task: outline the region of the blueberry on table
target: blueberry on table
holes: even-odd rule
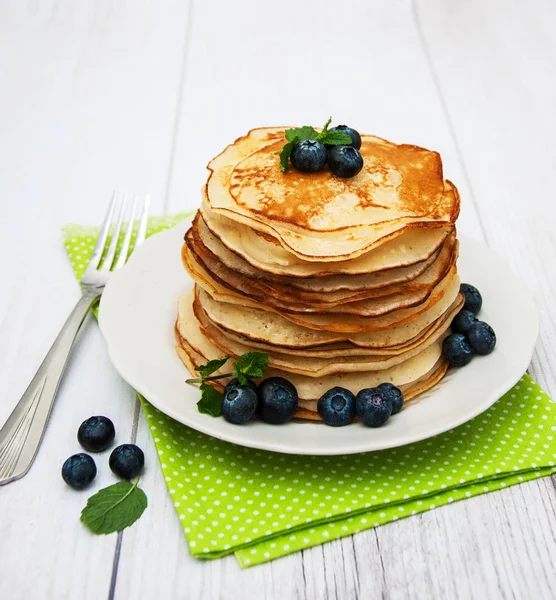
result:
[[[361,170],[363,166],[363,159],[359,151],[351,146],[340,145],[338,146],[333,146],[328,153],[328,165],[333,174],[342,178],[350,178],[358,174]]]
[[[338,387],[333,387],[320,397],[317,404],[317,409],[320,416],[324,422],[328,425],[336,427],[347,425],[351,423],[355,415],[355,397],[353,393],[346,388]]]
[[[466,334],[472,325],[476,323],[478,320],[474,313],[470,310],[462,309],[456,316],[451,323],[451,327],[453,331],[457,333]]]
[[[391,383],[386,382],[379,384],[378,389],[384,398],[389,399],[392,404],[392,415],[396,414],[400,412],[404,404],[404,400],[402,391],[398,387]]]
[[[97,472],[95,461],[90,455],[83,453],[79,453],[68,458],[64,463],[62,469],[62,477],[67,484],[74,489],[79,490],[83,489],[91,483],[95,477]]]
[[[128,480],[138,476],[144,467],[144,453],[139,447],[133,444],[123,444],[115,448],[110,455],[109,462],[110,469],[120,478]]]
[[[80,425],[77,436],[80,445],[86,450],[90,452],[100,452],[108,448],[115,438],[115,430],[113,422],[109,418],[102,416],[92,416],[86,420]]]
[[[482,304],[482,297],[478,289],[471,285],[463,282],[460,286],[460,291],[464,296],[465,300],[464,304],[463,309],[470,311],[476,315],[480,311]]]
[[[380,389],[376,388],[367,388],[360,391],[356,397],[356,413],[359,418],[366,426],[373,427],[379,427],[385,424],[392,413],[392,401],[382,393]]]
[[[482,321],[478,321],[468,331],[467,336],[470,346],[474,352],[480,355],[485,355],[489,354],[494,350],[496,343],[496,334],[490,325]]]
[[[352,128],[345,125],[340,125],[327,130],[330,131],[339,131],[344,133],[350,136],[351,142],[350,146],[358,150],[360,149],[361,145],[361,136],[357,131]],[[329,149],[333,147],[332,145],[326,145],[326,148]]]
[[[239,425],[247,423],[257,410],[258,400],[256,389],[256,385],[250,386],[248,385],[244,386],[240,385],[237,379],[226,385],[222,407],[222,414],[225,420],[231,423]],[[236,380],[237,384],[231,385]]]
[[[314,140],[305,139],[299,142],[295,145],[291,153],[290,158],[293,166],[298,170],[302,172],[317,172],[323,169],[327,160],[327,153],[323,144]]]
[[[258,389],[259,407],[258,412],[262,419],[267,422],[273,424],[281,424],[291,419],[298,407],[298,396],[297,391],[294,385],[286,379],[279,377],[271,377],[264,380],[259,384]]]
[[[465,335],[459,333],[455,333],[446,337],[443,342],[443,353],[445,357],[451,365],[459,367],[467,365],[471,360],[473,356],[473,351]]]

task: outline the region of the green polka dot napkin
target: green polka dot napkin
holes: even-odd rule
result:
[[[329,457],[293,456],[245,448],[212,438],[187,427],[162,414],[145,400],[141,399],[168,488],[192,555],[201,558],[216,558],[234,552],[242,568],[255,565],[302,549],[470,497],[556,472],[556,408],[544,391],[526,373],[519,383],[487,411],[466,424],[435,437],[409,446],[364,454]],[[76,275],[80,278],[93,247],[98,229],[71,225],[63,228],[65,244]],[[150,218],[149,234],[173,226],[186,215]]]

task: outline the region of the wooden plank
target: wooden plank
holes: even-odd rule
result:
[[[118,3],[93,1],[77,3],[46,2],[0,4],[0,131],[0,195],[3,211],[0,226],[0,255],[4,256],[0,307],[0,423],[7,417],[53,340],[79,293],[63,249],[59,226],[69,221],[99,223],[113,188],[136,193],[152,192],[154,212],[162,211],[172,144],[187,5],[181,2],[158,3],[156,8],[148,2]],[[92,414],[108,414],[116,424],[118,442],[130,440],[136,399],[110,366],[96,323],[90,322],[83,333],[68,368],[41,451],[31,471],[22,481],[0,488],[0,572],[0,598],[73,598],[77,589],[83,598],[107,598],[112,572],[116,536],[92,537],[79,522],[79,513],[91,492],[76,493],[65,486],[59,474],[64,458],[80,450],[75,435],[81,421]],[[115,481],[108,468],[108,454],[97,456],[99,472],[94,490]],[[155,454],[146,458],[154,464]]]
[[[556,10],[552,4],[506,2],[478,3],[419,2],[414,5],[415,25],[419,31],[461,162],[462,169],[469,182],[469,192],[489,244],[504,255],[535,293],[541,312],[541,335],[531,368],[532,374],[554,395],[554,359],[550,350],[556,337],[553,319],[549,312],[555,297],[554,272],[550,277],[550,265],[555,260],[548,215],[554,214],[549,196],[554,173],[554,150],[548,141],[556,131],[552,108],[554,95],[554,39],[545,24],[554,20]],[[415,597],[485,598],[520,597],[552,598],[555,581],[554,486],[548,478],[419,516],[414,524],[401,523],[376,530],[392,597],[402,597],[409,589]],[[386,567],[401,556],[405,568]]]

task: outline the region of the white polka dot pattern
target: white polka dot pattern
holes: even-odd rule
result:
[[[175,422],[141,399],[168,488],[192,555],[202,558],[215,558],[234,552],[241,566],[252,566],[299,550],[476,495],[492,491],[555,472],[556,454],[556,408],[542,389],[526,374],[515,387],[488,410],[468,423],[434,438],[408,446],[365,454],[330,457],[284,455],[245,448],[212,438]],[[65,244],[77,277],[81,276],[93,247],[97,229],[68,225],[64,230]],[[178,216],[150,219],[149,234],[170,227],[185,217]]]

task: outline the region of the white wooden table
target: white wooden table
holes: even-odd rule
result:
[[[459,230],[484,239],[510,262],[536,296],[543,326],[530,372],[552,395],[556,395],[556,246],[555,242],[556,134],[556,5],[549,0],[417,0],[351,1],[313,0],[204,0],[0,0],[0,423],[9,414],[78,296],[78,290],[62,247],[60,226],[67,222],[99,223],[112,189],[151,193],[154,213],[169,213],[196,207],[207,161],[229,142],[253,127],[274,124],[322,124],[330,114],[362,131],[435,149],[443,155],[446,176],[459,186],[463,202]],[[479,497],[337,541],[242,572],[233,557],[203,563],[190,557],[159,469],[151,438],[131,389],[119,379],[109,362],[95,322],[91,320],[82,333],[63,382],[39,456],[29,474],[22,481],[0,488],[0,599],[207,599],[372,598],[554,598],[556,582],[556,480],[547,478]],[[141,485],[148,494],[150,506],[138,523],[120,535],[92,537],[77,520],[89,492],[77,493],[64,486],[59,473],[63,459],[79,450],[75,437],[79,422],[92,414],[108,414],[115,420],[120,441],[135,440],[146,451],[147,469]],[[99,485],[114,481],[100,460]]]

